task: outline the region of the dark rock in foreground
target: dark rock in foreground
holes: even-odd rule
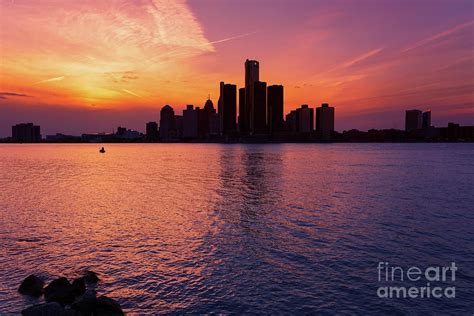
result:
[[[96,306],[96,310],[95,308],[96,315],[124,315],[124,314],[119,303],[112,299],[105,296],[101,296],[97,299]]]
[[[85,271],[83,277],[86,283],[94,284],[99,282],[99,279],[96,273],[92,271]]]
[[[34,305],[22,311],[21,314],[24,316],[56,316],[61,315],[59,316],[65,315],[65,311],[64,309],[59,303],[55,302],[51,302],[49,303]]]
[[[97,300],[95,291],[93,290],[87,290],[81,297],[72,304],[72,309],[78,311],[82,315],[91,315],[95,312]]]
[[[94,291],[87,291],[79,300],[72,304],[72,309],[77,312],[81,315],[88,315],[86,316],[95,315],[125,315],[119,303],[112,299],[105,296],[101,296],[97,299]]]
[[[35,305],[23,310],[21,315],[28,316],[80,316],[125,315],[119,303],[112,299],[105,296],[96,297],[95,285],[99,280],[96,273],[90,271],[86,271],[83,277],[77,278],[71,283],[64,277],[53,280],[50,284],[43,289],[44,282],[43,282],[32,274],[24,280],[21,285],[19,291],[26,294],[34,293],[39,297],[43,291],[47,303]]]
[[[43,292],[43,290],[44,282],[40,279],[34,275],[29,275],[21,284],[18,290],[20,294],[26,295],[30,295],[36,297],[40,297]]]
[[[84,279],[84,278],[80,277],[82,278],[77,278],[73,280],[72,285],[74,293],[76,296],[80,296],[84,294],[86,291],[86,283]]]
[[[44,290],[44,294],[46,302],[57,302],[63,304],[63,305],[70,304],[74,301],[75,298],[74,289],[70,282],[64,277],[62,277],[52,281]]]

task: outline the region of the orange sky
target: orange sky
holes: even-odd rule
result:
[[[313,107],[327,101],[336,107],[336,129],[383,127],[402,127],[404,108],[432,109],[434,123],[443,124],[453,120],[466,124],[474,124],[474,63],[473,59],[474,29],[473,2],[469,1],[351,1],[244,1],[94,0],[73,1],[59,0],[0,0],[1,7],[0,16],[0,136],[7,136],[12,124],[25,121],[36,121],[48,133],[63,132],[76,133],[109,130],[117,124],[143,130],[145,122],[158,119],[158,110],[165,104],[171,104],[179,114],[186,104],[202,105],[209,93],[216,104],[220,80],[243,86],[243,64],[246,58],[258,59],[261,64],[261,80],[285,85],[285,112],[306,103]],[[63,120],[73,120],[66,125]]]

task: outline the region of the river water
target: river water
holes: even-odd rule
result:
[[[18,294],[17,289],[23,278],[33,273],[49,281],[59,276],[72,278],[87,269],[97,272],[102,279],[98,292],[118,300],[128,313],[247,313],[270,314],[331,313],[346,314],[415,313],[472,314],[474,310],[474,144],[277,144],[273,145],[177,144],[105,144],[106,154],[99,154],[97,144],[53,144],[0,145],[0,313],[17,313],[30,304],[41,302]],[[391,284],[379,281],[379,262],[388,262],[391,266],[410,267],[449,266],[453,261],[458,268],[455,281],[432,283],[456,288],[456,298],[380,298],[378,287]],[[408,287],[416,283],[405,280],[401,284]]]

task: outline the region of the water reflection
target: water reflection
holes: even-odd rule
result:
[[[393,310],[422,313],[436,309],[442,312],[467,309],[467,299],[454,302],[380,302],[374,296],[375,268],[380,258],[394,263],[456,260],[460,267],[474,261],[473,254],[465,249],[472,248],[474,218],[471,211],[473,173],[472,148],[464,144],[412,146],[408,144],[366,145],[310,145],[126,144],[108,144],[106,155],[98,155],[96,145],[46,145],[0,146],[0,313],[20,311],[28,302],[15,291],[24,276],[35,273],[50,279],[63,275],[70,277],[87,269],[97,271],[103,278],[101,292],[120,301],[128,312],[147,313],[286,313],[290,314],[331,313],[361,313],[362,307],[378,314]],[[459,282],[465,297],[473,297],[472,287],[461,278]]]

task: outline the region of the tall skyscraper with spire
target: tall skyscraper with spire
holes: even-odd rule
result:
[[[242,131],[243,134],[248,134],[254,132],[254,116],[255,112],[254,107],[254,83],[259,81],[259,62],[255,60],[251,60],[247,59],[245,63],[245,116],[241,119],[242,121],[241,125],[243,130]]]

